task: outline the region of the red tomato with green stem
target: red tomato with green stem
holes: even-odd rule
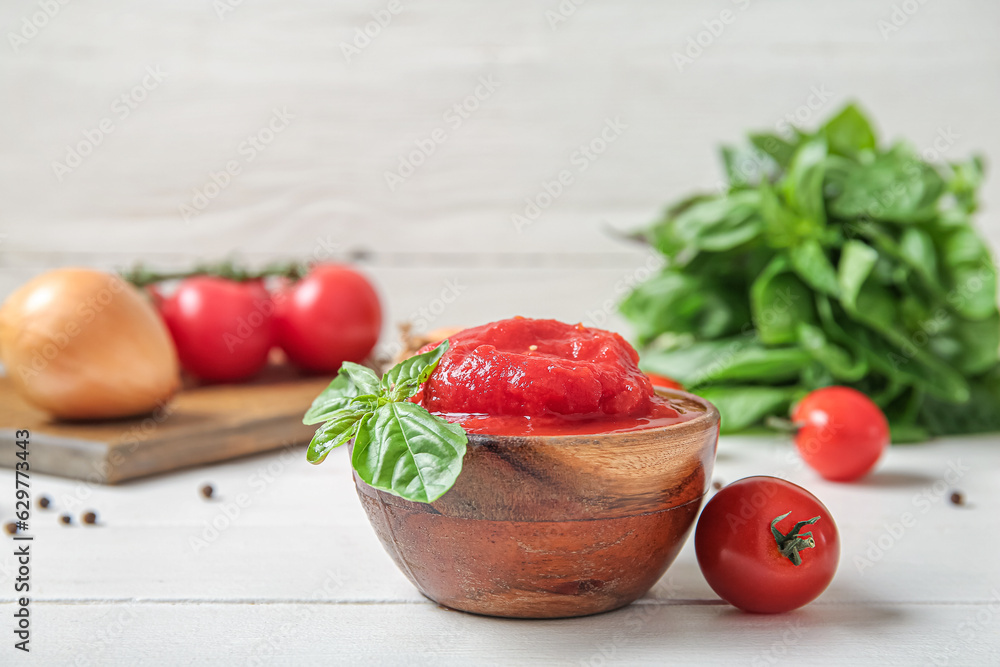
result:
[[[831,386],[810,392],[796,407],[792,414],[792,420],[797,428],[795,443],[800,454],[806,463],[826,479],[833,481],[852,481],[860,478],[872,470],[890,443],[889,425],[882,411],[867,396],[849,387]]]
[[[272,316],[275,306],[268,293],[259,281],[240,282],[208,275],[186,278],[174,293],[160,302],[160,311],[174,341],[182,367],[197,378],[214,382],[227,382],[244,380],[258,373],[267,361],[269,351],[273,344],[273,325]]]
[[[318,373],[335,373],[345,361],[360,363],[370,354],[378,340],[382,322],[380,301],[375,290],[365,277],[348,267],[336,265],[317,265],[303,279],[286,287],[277,300],[278,304],[275,316],[277,342],[294,364],[306,370]]]
[[[701,570],[712,589],[724,600],[745,611],[760,613],[779,613],[799,608],[817,598],[833,579],[839,559],[840,547],[837,527],[829,511],[815,496],[795,484],[773,477],[757,476],[739,480],[722,489],[708,502],[699,519],[695,537],[695,549]]]

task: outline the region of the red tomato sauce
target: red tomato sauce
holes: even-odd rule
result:
[[[549,320],[538,320],[518,317],[464,330],[449,337],[450,348],[415,399],[431,412],[461,424],[469,432],[513,435],[524,434],[546,435],[599,433],[663,426],[692,418],[694,414],[676,409],[669,400],[656,396],[649,378],[637,368],[638,353],[617,333]]]
[[[494,416],[479,414],[435,413],[451,422],[458,423],[469,433],[522,436],[533,435],[582,435],[629,431],[668,426],[690,420],[703,413],[680,409],[668,398],[658,396],[651,399],[650,414],[640,417],[630,416],[620,417],[604,416],[596,417],[552,416]]]

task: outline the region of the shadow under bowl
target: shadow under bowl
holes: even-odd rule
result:
[[[682,547],[708,489],[717,446],[719,414],[712,404],[685,392],[658,389],[678,410],[694,414],[690,420],[662,427],[591,435],[513,436],[470,434],[462,471],[453,488],[433,504],[414,503],[371,487],[354,475],[358,495],[370,521],[387,552],[421,593],[444,606],[477,614],[522,618],[555,618],[587,615],[620,608],[643,596],[664,573]]]

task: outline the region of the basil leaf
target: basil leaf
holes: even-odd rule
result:
[[[948,302],[959,314],[968,319],[983,319],[992,315],[996,310],[997,288],[997,272],[984,241],[978,237],[971,228],[959,228],[950,231],[942,236],[942,254],[945,270],[948,275],[951,289],[948,295]]]
[[[716,341],[703,341],[668,351],[651,352],[642,357],[640,367],[651,372],[661,374],[671,373],[671,377],[687,387],[696,387],[703,384],[737,380],[751,380],[779,382],[795,378],[810,361],[809,354],[797,347],[768,348],[747,338],[732,338]]]
[[[795,342],[797,338],[797,325],[801,322],[815,321],[812,293],[791,271],[791,267],[786,255],[780,254],[775,257],[753,283],[750,288],[751,309],[755,326],[759,337],[762,342],[769,345],[781,345]]]
[[[905,368],[904,373],[910,374],[925,384],[927,390],[936,396],[956,402],[967,400],[969,395],[968,385],[961,374],[914,343],[914,337],[900,327],[895,298],[883,287],[869,280],[878,259],[878,254],[874,249],[859,241],[852,241],[845,244],[842,250],[839,272],[841,288],[841,303],[851,317],[876,331],[886,341],[896,347],[884,351],[895,371]],[[868,344],[882,346],[870,340]]]
[[[346,373],[341,370],[328,386],[319,394],[303,417],[303,424],[310,425],[325,422],[333,414],[348,407],[359,393],[357,387]]]
[[[767,415],[786,413],[790,404],[806,392],[796,387],[736,386],[720,385],[705,388],[697,391],[698,395],[714,404],[720,412],[721,418],[720,431],[725,434],[736,432],[758,423]]]
[[[332,416],[330,420],[316,432],[307,450],[307,461],[314,464],[321,463],[332,450],[348,442],[355,432],[357,424],[367,413],[363,411],[344,410]]]
[[[964,162],[950,164],[951,174],[947,181],[947,188],[954,196],[961,209],[969,213],[973,212],[978,208],[977,191],[982,183],[985,170],[982,156],[977,155]]]
[[[749,138],[750,142],[757,148],[765,153],[779,166],[783,168],[788,167],[795,152],[797,144],[793,144],[778,136],[773,134],[763,133],[750,133]]]
[[[841,301],[854,307],[862,286],[867,279],[878,260],[878,253],[868,245],[860,241],[848,241],[842,248],[838,272],[838,278]]]
[[[765,234],[769,245],[774,248],[785,248],[793,246],[805,239],[818,237],[822,232],[822,225],[817,220],[793,210],[771,186],[763,182],[760,187],[761,204],[760,214],[764,222]]]
[[[750,190],[734,193],[728,197],[703,201],[693,205],[675,218],[672,227],[677,241],[687,246],[703,250],[718,251],[727,250],[749,241],[759,235],[763,229],[763,222],[756,214],[759,204],[760,196],[756,191]]]
[[[825,224],[826,218],[823,189],[827,149],[825,141],[814,139],[804,143],[796,150],[782,184],[782,194],[790,206],[802,216],[820,225]]]
[[[902,223],[925,222],[935,217],[937,201],[945,191],[945,184],[939,173],[932,167],[922,162],[903,146],[898,146],[891,152],[879,156],[871,163],[853,165],[842,185],[842,192],[831,201],[830,208],[833,214],[840,217],[869,217],[873,219]]]
[[[316,432],[307,451],[307,460],[312,463],[322,462],[331,450],[354,439],[352,464],[359,477],[368,484],[415,502],[433,502],[451,488],[461,470],[468,437],[462,428],[430,413],[422,407],[407,400],[431,374],[448,348],[448,341],[444,341],[433,350],[406,360],[391,368],[380,382],[371,369],[349,362],[343,364],[338,375],[314,402],[304,419],[305,423],[326,422]]]
[[[855,359],[844,349],[828,341],[824,331],[820,328],[805,322],[798,322],[797,332],[801,347],[826,369],[834,379],[850,382],[858,381],[864,376],[868,369],[868,363],[863,359]]]
[[[1000,430],[1000,412],[997,408],[1000,403],[1000,370],[995,366],[990,372],[973,380],[971,384],[971,398],[966,402],[958,405],[942,401],[933,397],[928,397],[921,406],[918,420],[934,435],[977,433]]]
[[[433,502],[450,489],[460,473],[467,442],[466,434],[461,427],[431,415],[421,406],[406,401],[387,403],[376,410],[373,417],[363,422],[356,437],[352,461],[359,477],[371,486],[415,502]]]
[[[814,290],[833,296],[837,296],[839,292],[839,284],[837,274],[825,251],[818,241],[814,239],[809,239],[789,249],[789,256],[796,273]]]
[[[837,115],[830,120],[820,129],[820,133],[827,141],[830,151],[844,156],[855,157],[861,152],[874,149],[876,145],[875,135],[870,123],[858,107],[852,104],[847,106]]]
[[[448,340],[444,340],[432,350],[409,358],[401,362],[385,373],[380,384],[382,391],[393,394],[393,400],[400,400],[411,397],[427,379],[436,368],[441,358],[449,348],[450,344]]]
[[[933,241],[928,233],[920,228],[911,226],[906,228],[899,241],[899,249],[901,258],[905,260],[910,267],[919,272],[929,285],[937,285],[941,283],[939,273],[937,256]]]
[[[365,366],[351,362],[343,362],[339,372],[349,377],[351,381],[357,389],[358,395],[372,395],[376,396],[381,393],[381,389],[379,379],[373,370]]]
[[[619,306],[619,311],[632,319],[636,326],[640,341],[645,344],[664,330],[688,333],[707,338],[714,338],[736,332],[747,317],[746,304],[740,302],[739,295],[732,289],[701,277],[667,269],[633,291]]]
[[[971,375],[978,375],[994,367],[1000,360],[997,353],[1000,348],[1000,314],[994,313],[991,317],[975,321],[961,320],[956,327],[955,335],[958,343],[958,353],[955,362],[956,367],[963,373]]]
[[[723,146],[720,151],[723,164],[732,194],[754,187],[761,182],[770,179],[778,164],[756,150]]]

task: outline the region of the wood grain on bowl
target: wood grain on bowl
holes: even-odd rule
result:
[[[666,570],[685,541],[710,482],[720,419],[713,405],[683,392],[663,389],[662,393],[685,409],[702,413],[693,419],[666,427],[592,435],[514,437],[471,434],[462,472],[453,488],[434,504],[414,503],[370,487],[354,475],[359,497],[378,536],[393,559],[423,594],[448,607],[482,614],[513,617],[557,617],[585,615],[618,608],[642,596]]]

